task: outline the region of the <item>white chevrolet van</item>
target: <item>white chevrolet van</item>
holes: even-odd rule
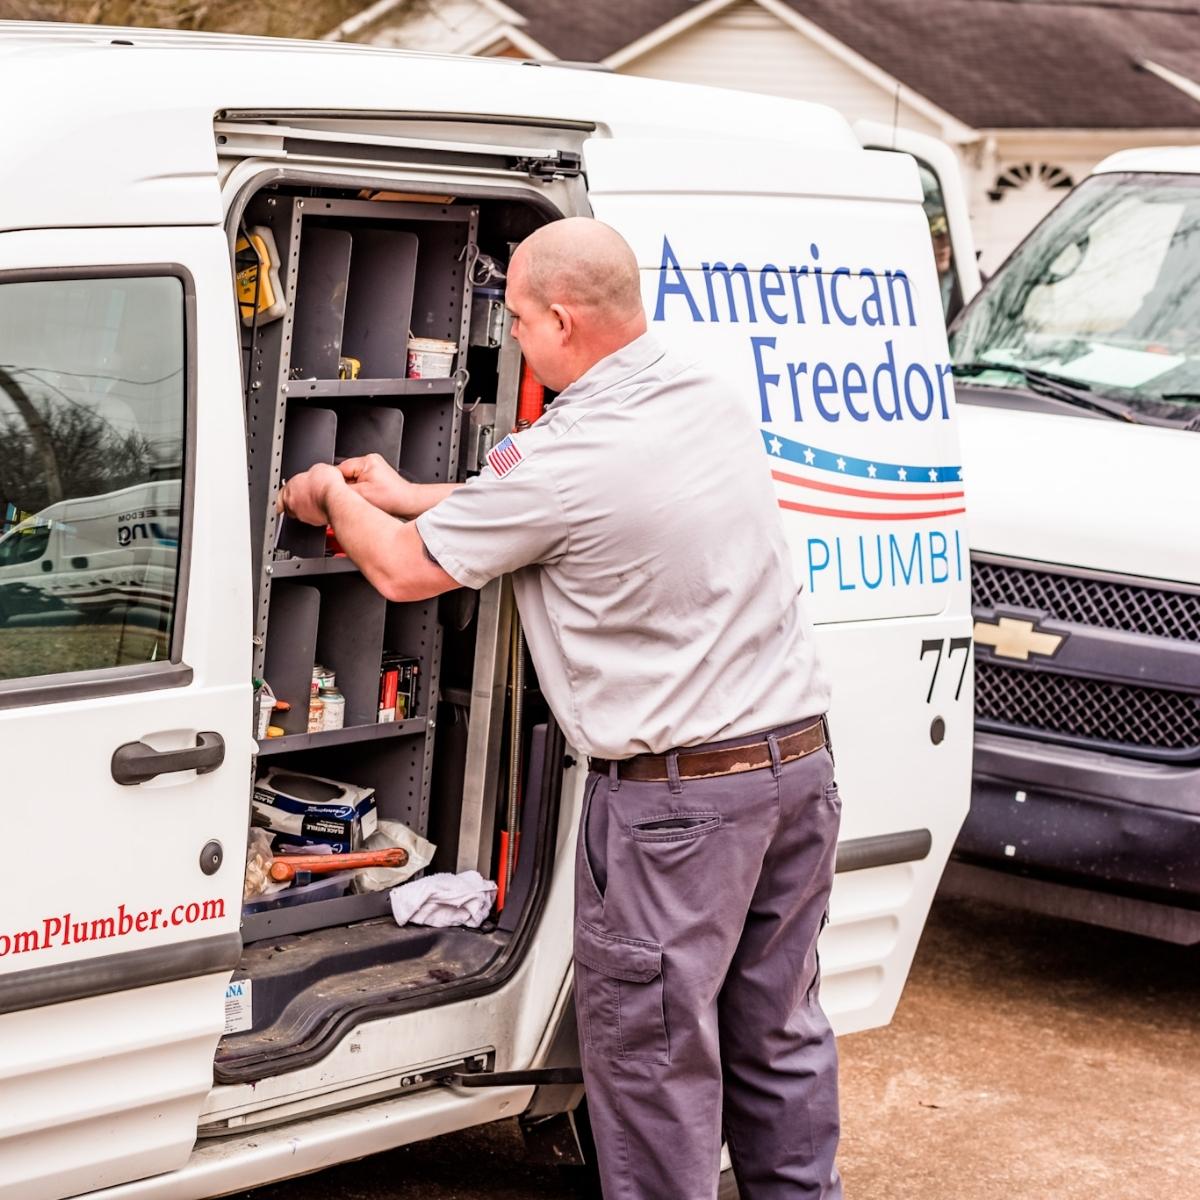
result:
[[[956,890],[1183,943],[1200,942],[1200,542],[1196,529],[1200,459],[1200,152],[1191,147],[1127,151],[1106,160],[1052,211],[992,277],[952,330],[971,494],[977,737],[973,799],[946,884]]]
[[[967,808],[972,730],[968,564],[952,377],[918,173],[907,156],[865,152],[837,114],[817,106],[507,61],[464,61],[351,47],[8,24],[0,41],[5,187],[0,190],[0,508],[15,547],[74,500],[154,485],[154,507],[179,507],[163,621],[150,622],[137,594],[106,611],[64,610],[52,597],[66,562],[40,554],[23,610],[0,627],[0,725],[10,806],[37,819],[14,822],[0,897],[0,1196],[31,1200],[100,1193],[108,1200],[212,1197],[504,1116],[543,1129],[579,1104],[571,993],[572,851],[585,766],[554,725],[523,657],[506,582],[418,604],[388,604],[319,531],[275,522],[279,479],[314,462],[375,450],[420,480],[452,480],[478,469],[482,450],[513,426],[522,371],[493,270],[532,228],[566,214],[594,214],[618,227],[638,252],[654,332],[728,377],[755,421],[836,694],[832,723],[845,812],[830,924],[823,938],[824,1002],[840,1032],[887,1023],[897,1003],[935,886]],[[371,792],[375,813],[437,843],[433,869],[476,869],[505,883],[505,906],[478,929],[395,926],[385,892],[308,885],[243,902],[253,779],[269,770]],[[391,655],[416,663],[414,704],[380,722],[379,674]],[[310,686],[315,663],[334,673],[346,707],[340,728],[310,727]],[[281,700],[278,735],[256,740],[255,679]],[[409,370],[408,336],[443,342],[440,373]],[[520,842],[514,874],[497,856],[502,833]]]

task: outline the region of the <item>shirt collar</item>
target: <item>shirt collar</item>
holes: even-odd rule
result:
[[[617,385],[652,365],[664,356],[665,351],[653,334],[648,331],[597,362],[578,379],[561,391],[553,404],[554,408],[580,400]]]

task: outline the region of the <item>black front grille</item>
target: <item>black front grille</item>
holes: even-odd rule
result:
[[[1080,739],[1146,753],[1200,751],[1200,697],[1158,688],[1148,688],[1037,671],[1015,669],[978,659],[975,672],[975,701],[977,721],[984,727],[1045,733],[1073,741]]]
[[[1068,575],[1036,568],[974,560],[972,564],[972,590],[975,609],[1020,608],[1038,611],[1050,619],[1177,640],[1200,642],[1200,594],[1135,585],[1123,582]]]

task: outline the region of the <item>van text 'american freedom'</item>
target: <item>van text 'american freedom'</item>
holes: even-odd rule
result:
[[[851,326],[885,329],[917,326],[917,312],[911,281],[903,269],[824,268],[817,244],[809,245],[810,262],[782,267],[769,262],[751,270],[744,262],[701,261],[699,277],[690,282],[668,238],[664,235],[654,315],[656,322],[682,317],[697,323]],[[874,362],[789,361],[780,357],[776,335],[751,335],[750,341],[763,422],[772,422],[788,412],[796,423],[815,417],[834,424],[844,415],[857,422],[947,419],[952,363],[897,363],[893,338],[884,339]]]

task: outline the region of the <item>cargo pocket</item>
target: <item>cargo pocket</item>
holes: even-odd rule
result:
[[[664,1065],[669,1064],[669,1049],[664,1005],[661,945],[656,943],[604,933],[583,921],[576,921],[575,944],[576,977],[583,1001],[584,1039],[591,1051],[613,1058]]]

